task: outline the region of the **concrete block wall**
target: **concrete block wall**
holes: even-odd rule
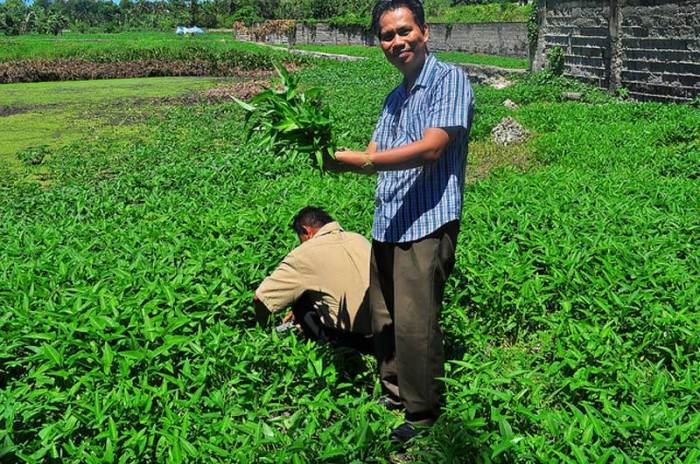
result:
[[[471,53],[518,57],[528,57],[527,23],[475,23],[473,24],[430,24],[430,47],[437,51],[459,51]]]
[[[533,70],[545,68],[548,52],[559,45],[565,53],[565,75],[579,79],[606,89],[615,90],[623,88],[634,98],[640,100],[689,101],[700,93],[700,0],[540,0],[540,32],[533,58]]]
[[[349,27],[337,28],[325,23],[319,23],[312,26],[301,24],[297,24],[296,29],[296,44],[340,45],[374,45],[374,38],[372,34],[368,34],[360,27]]]
[[[528,57],[527,27],[525,23],[488,23],[486,24],[430,24],[430,48],[435,51],[460,51],[470,53],[498,55],[503,56]],[[266,36],[264,40],[267,43],[285,45],[304,44],[327,45],[359,45],[372,46],[376,45],[376,39],[373,34],[367,33],[360,27],[352,27],[336,28],[324,23],[309,26],[297,23],[295,32],[292,36],[273,34]],[[255,40],[255,37],[245,34],[237,33],[236,37],[245,40]]]
[[[370,34],[365,33],[361,27],[352,27],[336,28],[324,23],[320,23],[313,25],[307,25],[299,23],[295,27],[294,33],[289,35],[283,34],[269,34],[262,38],[243,33],[236,31],[234,33],[236,37],[242,40],[255,41],[260,40],[266,43],[280,45],[310,44],[325,45],[374,45],[374,37]]]
[[[609,20],[610,10],[608,6],[596,1],[563,1],[561,2],[549,2],[542,8],[546,22],[540,28],[541,40],[539,58],[535,60],[534,65],[536,69],[543,68],[546,64],[546,58],[550,50],[558,46],[564,50],[566,67],[565,75],[577,78],[591,84],[603,87],[607,86],[610,70],[606,63],[607,55],[611,47],[609,33]],[[556,7],[552,7],[549,3],[556,3]]]
[[[667,101],[682,101],[691,99],[700,94],[700,1],[671,1],[627,0],[621,6],[620,36],[621,48],[621,60],[619,74],[620,85],[628,90],[631,96],[640,99],[652,99],[658,95],[663,95]]]

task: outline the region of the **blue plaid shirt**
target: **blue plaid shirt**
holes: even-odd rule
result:
[[[418,240],[428,235],[450,221],[460,219],[462,207],[469,130],[473,113],[474,99],[468,77],[460,68],[440,62],[433,55],[429,55],[411,91],[407,93],[403,83],[388,95],[373,136],[379,152],[421,140],[425,129],[459,127],[463,129],[449,144],[439,160],[415,168],[379,172],[375,198],[375,211],[372,235],[376,241],[398,243]]]

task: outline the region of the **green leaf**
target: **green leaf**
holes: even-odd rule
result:
[[[53,365],[57,366],[62,367],[63,363],[63,358],[61,354],[52,346],[45,343],[42,347],[43,352],[45,356]]]
[[[112,416],[108,416],[108,422],[109,432],[111,440],[115,443],[118,442],[118,437],[119,439],[117,428]]]
[[[105,342],[103,349],[103,354],[102,358],[103,370],[106,375],[110,373],[113,360],[114,356],[110,346],[108,342]]]
[[[252,105],[241,100],[234,96],[230,97],[242,108],[246,111],[249,112],[254,112],[258,109],[256,107]]]

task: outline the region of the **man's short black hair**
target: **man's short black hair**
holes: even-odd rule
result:
[[[306,206],[299,211],[292,221],[291,227],[297,235],[301,235],[305,233],[303,226],[319,228],[333,221],[333,219],[326,211],[321,208],[313,206]]]
[[[372,16],[372,31],[378,36],[381,34],[379,22],[381,17],[385,12],[404,7],[408,8],[412,13],[416,23],[422,31],[425,27],[425,20],[424,9],[421,0],[378,0],[373,9]]]

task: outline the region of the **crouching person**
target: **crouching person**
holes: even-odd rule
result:
[[[263,325],[267,324],[270,314],[291,307],[284,320],[296,322],[308,339],[329,343],[334,346],[345,346],[367,354],[373,353],[373,349],[368,301],[370,244],[362,235],[346,231],[321,208],[309,206],[298,212],[291,225],[301,244],[287,255],[271,275],[264,280],[255,292],[254,303],[258,322]]]

